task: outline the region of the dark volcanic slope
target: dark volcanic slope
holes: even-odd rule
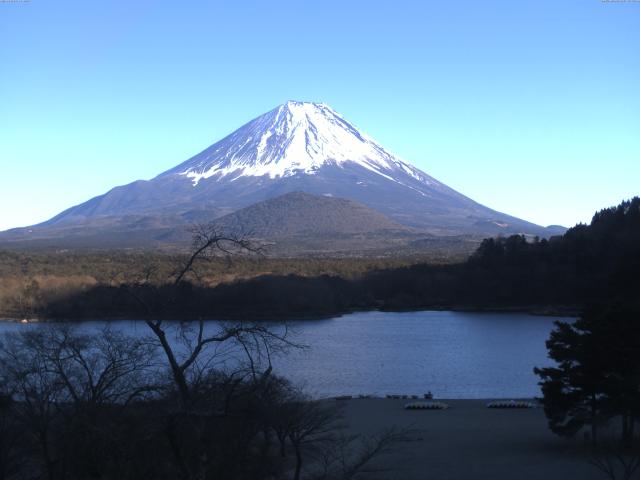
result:
[[[385,216],[359,203],[346,199],[313,195],[302,192],[293,192],[275,198],[260,202],[218,219],[215,223],[227,231],[249,233],[264,238],[279,238],[293,236],[324,236],[338,234],[357,234],[388,231],[409,233],[409,229],[391,220]]]
[[[333,256],[344,257],[364,256],[384,257],[427,253],[434,258],[460,257],[470,253],[478,246],[478,239],[462,236],[445,237],[428,235],[403,226],[366,206],[348,199],[313,195],[302,192],[292,192],[244,208],[214,220],[214,224],[225,232],[249,238],[255,246],[261,245],[265,255],[283,257]],[[45,228],[18,229],[4,234],[0,247],[12,249],[37,248],[111,249],[116,248],[185,248],[191,245],[191,229],[194,223],[209,222],[213,217],[214,213],[201,210],[189,212],[183,216],[144,216],[102,217],[88,229],[82,222],[52,225]]]

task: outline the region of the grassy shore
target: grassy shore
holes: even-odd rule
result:
[[[541,408],[527,409],[488,409],[484,400],[442,400],[451,407],[446,410],[404,410],[403,405],[412,400],[378,399],[354,399],[341,402],[345,405],[344,420],[351,433],[368,435],[392,427],[409,428],[415,430],[407,441],[401,443],[396,451],[377,466],[392,470],[373,474],[370,478],[417,480],[431,479],[446,480],[472,479],[477,480],[569,480],[573,479],[588,480],[605,478],[590,462],[592,457],[590,444],[582,438],[570,440],[559,438],[548,430],[545,417]]]

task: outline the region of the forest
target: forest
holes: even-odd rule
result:
[[[517,310],[544,313],[578,313],[587,303],[603,299],[623,298],[636,303],[640,262],[640,198],[636,198],[597,212],[589,225],[580,224],[568,230],[564,235],[547,239],[529,239],[519,235],[486,239],[466,261],[453,263],[429,262],[419,259],[337,260],[301,260],[272,259],[262,263],[251,256],[200,257],[190,276],[178,284],[172,283],[172,264],[180,264],[181,258],[169,258],[161,264],[146,262],[144,256],[129,258],[131,268],[124,262],[110,264],[101,256],[102,270],[110,272],[111,279],[104,278],[45,298],[37,281],[28,282],[23,290],[22,314],[54,319],[121,318],[245,318],[254,319],[299,318],[333,315],[358,310],[455,309],[490,310]],[[217,273],[223,278],[221,284],[210,281]],[[230,264],[242,266],[232,270]],[[236,272],[225,278],[225,272]],[[88,274],[76,270],[75,275]]]

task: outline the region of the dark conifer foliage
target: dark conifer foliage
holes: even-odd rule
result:
[[[626,447],[631,446],[634,435],[634,426],[640,415],[640,280],[640,199],[636,198],[595,214],[590,226],[581,225],[568,231],[561,241],[552,242],[547,248],[552,254],[551,258],[569,258],[574,265],[575,274],[587,280],[583,284],[580,297],[585,306],[581,317],[574,323],[558,322],[547,343],[550,357],[558,363],[557,367],[534,370],[541,378],[544,405],[551,429],[561,435],[572,436],[585,425],[590,425],[593,442],[598,440],[598,426],[613,419],[619,419],[621,440]]]
[[[547,343],[550,357],[557,362],[557,366],[534,370],[541,378],[542,400],[551,430],[562,436],[573,436],[586,425],[590,425],[593,442],[597,442],[599,426],[614,418],[619,418],[621,437],[624,445],[631,446],[634,435],[634,425],[640,417],[640,311],[619,297],[613,304],[590,306],[575,323],[558,322]]]

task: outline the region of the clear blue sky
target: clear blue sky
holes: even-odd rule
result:
[[[290,99],[326,102],[389,149],[433,176],[487,206],[539,223],[572,225],[590,219],[594,211],[640,193],[640,2],[603,2],[599,0],[470,1],[268,1],[33,0],[23,3],[0,3],[0,229],[36,223],[117,185],[142,178],[148,179],[190,157],[249,120]]]

